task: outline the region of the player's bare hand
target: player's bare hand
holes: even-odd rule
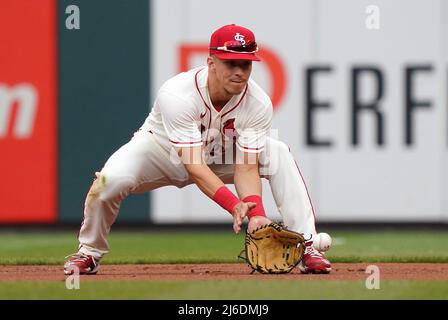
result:
[[[260,227],[271,223],[271,220],[265,217],[261,216],[255,216],[251,218],[248,225],[248,232],[251,232]]]
[[[240,201],[234,208],[232,212],[233,218],[233,228],[235,233],[238,234],[241,230],[241,226],[244,219],[247,215],[248,212],[252,209],[256,207],[256,203],[252,202],[244,202]]]

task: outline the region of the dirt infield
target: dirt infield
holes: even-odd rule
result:
[[[251,274],[251,270],[246,264],[161,264],[139,265],[103,265],[97,275],[90,275],[82,276],[83,280],[91,281],[112,280],[166,281],[173,280],[246,280],[260,279],[269,280],[365,280],[367,275],[366,268],[370,265],[376,265],[380,271],[381,279],[400,280],[439,280],[448,281],[448,263],[334,263],[332,273],[325,275],[302,275],[296,267],[290,274],[274,275],[264,275],[257,273]],[[65,277],[61,266],[0,266],[0,281],[64,281]]]

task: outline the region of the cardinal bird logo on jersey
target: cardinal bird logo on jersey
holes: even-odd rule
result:
[[[231,118],[231,119],[226,120],[223,125],[223,135],[227,136],[229,139],[233,138],[233,143],[237,142],[236,141],[236,132],[234,124],[235,120],[235,118]]]
[[[223,134],[229,133],[230,129],[232,131],[235,131],[234,122],[235,122],[235,118],[231,118],[231,119],[226,120],[223,125]]]

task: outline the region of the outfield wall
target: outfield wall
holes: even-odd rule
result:
[[[0,144],[0,224],[33,223],[81,222],[84,198],[95,174],[114,151],[128,140],[145,119],[157,90],[164,81],[180,71],[205,63],[209,35],[220,26],[231,22],[250,27],[256,34],[264,61],[254,65],[253,77],[271,95],[275,110],[273,129],[278,130],[278,137],[289,145],[300,166],[312,197],[318,220],[322,222],[402,221],[448,222],[448,160],[448,3],[442,0],[380,1],[348,0],[341,1],[293,0],[253,0],[220,2],[199,0],[58,0],[0,0]],[[167,223],[188,222],[229,222],[230,216],[192,186],[181,190],[170,186],[148,194],[132,196],[123,203],[119,221]],[[264,199],[270,217],[279,218],[268,185],[264,182]],[[70,6],[79,8],[80,28],[69,28],[72,12]]]
[[[233,23],[245,25],[253,30],[261,47],[268,51],[270,59],[254,66],[253,77],[272,95],[275,111],[273,128],[278,130],[278,137],[289,145],[299,164],[309,187],[319,221],[448,221],[447,179],[448,126],[447,122],[448,56],[448,5],[443,1],[375,1],[375,7],[369,7],[373,2],[356,0],[344,1],[272,1],[268,0],[246,1],[229,0],[217,10],[216,1],[159,0],[154,2],[152,38],[153,93],[168,78],[182,69],[205,64],[207,42],[212,31],[224,24]],[[153,193],[153,216],[155,221],[227,221],[227,215],[198,192],[196,187],[190,187],[181,193],[173,187]],[[268,213],[276,212],[267,182],[264,191]],[[179,201],[168,201],[176,196]]]
[[[83,203],[96,171],[100,170],[110,154],[131,138],[134,131],[141,125],[149,110],[149,3],[145,0],[122,1],[118,0],[0,0],[0,223],[81,223],[83,216]],[[149,221],[149,194],[129,198],[123,205],[119,220],[132,221]],[[80,19],[76,22],[75,11],[72,6],[76,6]]]

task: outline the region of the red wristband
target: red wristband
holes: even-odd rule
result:
[[[217,190],[212,199],[217,203],[223,208],[232,214],[233,209],[240,201],[226,186],[222,186]]]
[[[266,217],[265,211],[262,203],[262,199],[260,196],[256,195],[252,195],[245,197],[243,200],[243,202],[252,202],[256,203],[256,207],[252,209],[248,212],[247,216],[249,220],[253,217],[256,216],[261,216]]]

